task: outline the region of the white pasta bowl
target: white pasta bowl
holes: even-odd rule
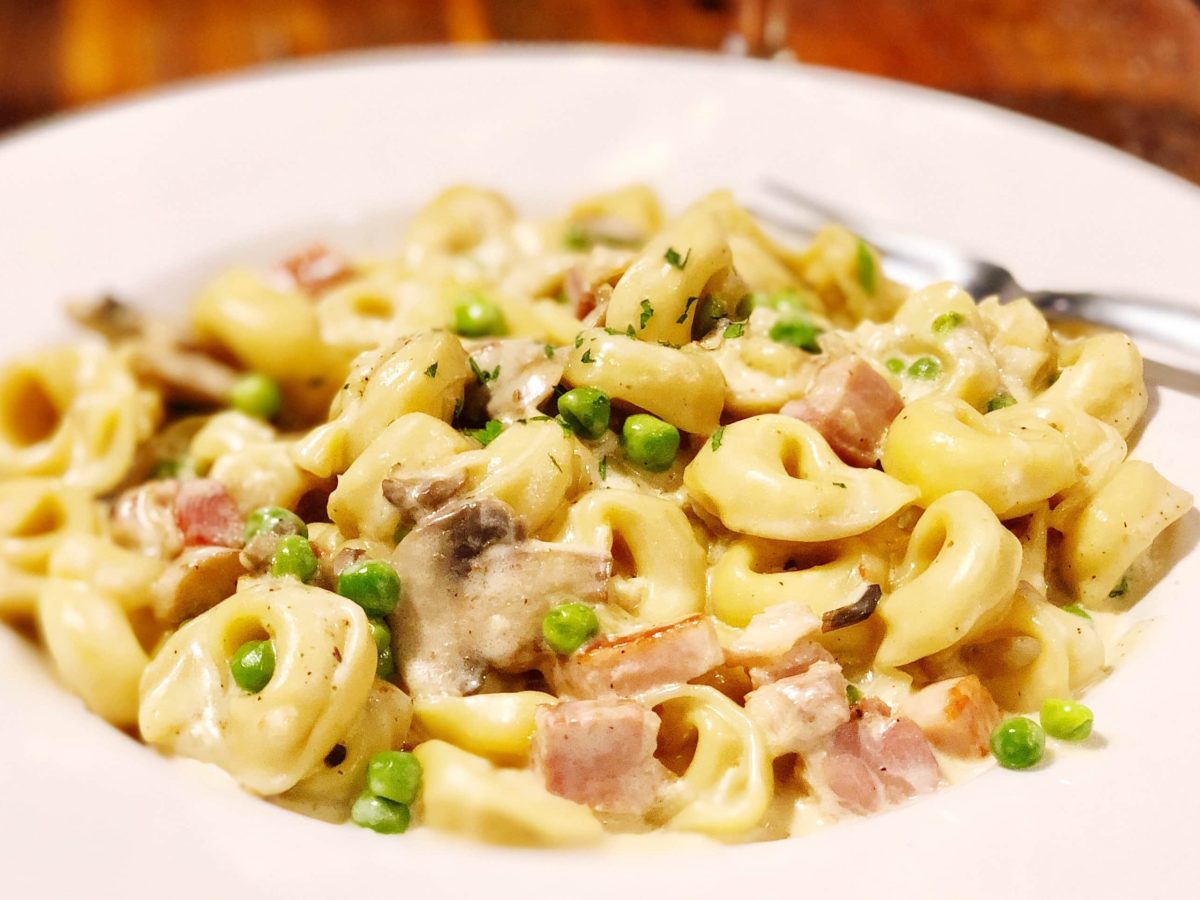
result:
[[[1090,141],[979,104],[877,80],[809,69],[676,54],[522,50],[484,54],[372,55],[209,82],[51,123],[0,142],[0,244],[4,266],[0,352],[6,357],[65,337],[62,300],[109,289],[164,312],[178,308],[205,272],[224,262],[260,260],[314,235],[386,248],[404,217],[441,187],[464,180],[494,186],[530,213],[548,212],[586,191],[639,181],[655,186],[673,209],[719,185],[749,199],[762,176],[775,176],[881,218],[953,238],[1009,265],[1024,283],[1123,289],[1200,304],[1196,283],[1200,189]],[[783,892],[925,897],[1190,895],[1199,876],[1192,811],[1200,805],[1200,718],[1191,711],[1200,607],[1191,596],[1200,574],[1195,510],[1173,534],[1171,568],[1130,619],[1143,622],[1111,676],[1089,693],[1100,737],[1029,772],[996,771],[884,814],[779,843],[727,847],[696,839],[635,839],[604,851],[550,852],[477,846],[420,829],[399,839],[309,820],[245,796],[215,769],[161,757],[95,718],[59,686],[35,650],[10,630],[0,628],[0,816],[3,838],[0,890],[5,896],[221,896],[232,892],[296,898],[379,892],[422,897],[630,896],[747,897]],[[1162,347],[1144,346],[1152,398],[1148,424],[1132,452],[1199,495],[1200,374]]]

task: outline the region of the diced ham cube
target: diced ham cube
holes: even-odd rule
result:
[[[349,264],[343,256],[321,243],[317,243],[286,259],[282,264],[283,269],[290,275],[296,286],[309,295],[314,296],[350,274]]]
[[[654,712],[634,701],[609,699],[568,701],[538,708],[533,743],[533,757],[551,793],[605,812],[641,815],[653,805],[666,778],[666,768],[654,757],[661,720]]]
[[[801,638],[818,631],[822,621],[802,603],[793,601],[776,604],[753,616],[748,624],[725,648],[725,660],[727,665],[747,665],[781,656],[789,652]]]
[[[804,753],[814,748],[839,726],[849,721],[850,711],[846,694],[846,681],[839,666],[834,662],[819,661],[812,664],[804,673],[787,677],[752,691],[745,698],[745,712],[763,733],[772,756],[779,756],[789,752]]]
[[[672,624],[612,639],[601,640],[572,655],[553,675],[563,692],[581,697],[630,696],[664,685],[687,682],[722,664],[723,654],[713,625],[707,617],[696,615]]]
[[[903,712],[917,724],[936,747],[946,753],[961,757],[984,757],[989,753],[989,737],[1001,720],[1000,710],[988,690],[974,674],[932,683],[918,692],[903,703]]]
[[[198,479],[181,482],[174,504],[174,516],[176,524],[183,535],[185,546],[207,545],[231,547],[238,547],[242,544],[244,523],[236,502],[226,487],[214,479]]]
[[[785,678],[801,674],[806,671],[814,664],[820,661],[834,663],[834,657],[825,648],[813,641],[802,639],[794,644],[786,653],[748,669],[749,676],[754,687],[758,688]]]
[[[932,792],[940,783],[941,771],[930,745],[921,729],[911,719],[886,717],[875,713],[867,713],[861,717],[841,725],[834,731],[832,741],[823,763],[823,772],[826,783],[843,807],[859,814],[870,813],[889,803],[897,803],[912,796]]]
[[[821,433],[834,451],[848,464],[870,468],[878,460],[880,443],[886,430],[903,407],[903,400],[883,376],[863,358],[851,355],[839,359],[820,370],[809,392],[804,398],[785,404],[779,412],[810,424]]]

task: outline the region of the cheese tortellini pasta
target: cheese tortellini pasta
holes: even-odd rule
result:
[[[319,244],[277,264],[231,268],[198,291],[186,330],[151,321],[115,297],[72,313],[104,339],[30,353],[0,368],[0,617],[37,632],[56,678],[91,711],[163,753],[215,765],[250,793],[307,816],[394,833],[421,826],[509,846],[588,847],[662,831],[722,842],[772,839],[929,792],[982,756],[1001,717],[1072,698],[1110,670],[1121,614],[1152,587],[1170,558],[1160,537],[1191,509],[1192,496],[1130,450],[1148,402],[1139,352],[1123,334],[1065,337],[1030,301],[972,297],[955,284],[904,286],[886,277],[878,251],[841,226],[827,225],[806,248],[787,248],[722,190],[669,217],[650,188],[635,185],[581,199],[555,218],[528,220],[494,190],[460,185],[435,197],[382,258],[354,258]]]

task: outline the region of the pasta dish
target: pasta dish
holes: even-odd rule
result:
[[[765,840],[899,805],[992,758],[1008,770],[1037,766],[1047,741],[1086,741],[1093,722],[1079,694],[1108,671],[1112,625],[1161,575],[1155,540],[1193,505],[1191,496],[1127,450],[1148,403],[1139,352],[1124,334],[1060,334],[1030,302],[971,297],[951,283],[910,288],[887,279],[875,249],[833,224],[800,250],[781,245],[724,191],[707,196],[668,222],[651,191],[637,186],[585,199],[552,220],[522,220],[497,193],[462,186],[445,191],[416,216],[388,259],[353,259],[318,245],[271,266],[222,271],[194,297],[186,327],[152,319],[115,296],[71,306],[90,338],[6,362],[0,376],[0,616],[32,625],[62,683],[94,713],[163,753],[215,764],[248,791],[303,814],[392,834],[423,826],[505,844],[592,845],[609,835],[662,829],[730,840]]]

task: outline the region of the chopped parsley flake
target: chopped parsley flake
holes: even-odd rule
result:
[[[581,363],[586,364],[591,364],[593,361],[591,350],[590,348],[582,354],[580,359]]]
[[[439,364],[435,362],[424,370],[424,374],[428,377],[432,378],[436,377],[438,369]]]
[[[598,467],[598,470],[601,480],[606,480],[607,475],[608,459],[607,455],[601,457]]]
[[[715,452],[720,449],[723,439],[723,435],[725,430],[725,426],[720,426],[712,432],[710,443],[711,449]]]
[[[691,249],[689,248],[685,256],[681,257],[673,247],[669,247],[664,256],[665,260],[672,266],[680,270],[684,269],[690,257]]]
[[[861,690],[855,685],[849,682],[846,687],[846,696],[848,704],[853,706],[859,703],[863,697]]]
[[[1078,604],[1072,604],[1067,606],[1062,607],[1062,611],[1086,619],[1091,620],[1091,615]]]
[[[676,320],[677,325],[685,322],[691,310],[692,306],[696,303],[699,298],[695,296],[687,298],[685,308],[681,314]]]
[[[553,454],[548,454],[548,458],[554,466],[560,473],[563,471],[561,466]]]
[[[856,251],[856,263],[858,280],[868,294],[875,295],[877,288],[878,275],[875,259],[869,246],[860,239],[857,244]]]
[[[547,358],[553,358],[555,351],[555,347],[549,344],[545,344],[543,348],[544,353]]]
[[[655,313],[649,299],[643,299],[640,304],[641,309],[640,320],[640,329],[645,330],[646,326]]]
[[[483,369],[478,365],[473,357],[469,357],[468,361],[471,369],[480,385],[484,385],[499,378],[500,372],[500,364],[490,371]]]
[[[846,489],[847,487],[846,483],[842,482],[833,482],[834,485],[840,488]]]
[[[499,436],[502,430],[502,424],[497,420],[489,420],[483,428],[467,430],[467,434],[478,441],[485,447]]]
[[[940,315],[935,318],[932,324],[932,330],[935,335],[945,335],[957,328],[965,321],[965,317],[960,313],[956,311],[951,311]]]
[[[1129,591],[1129,586],[1128,577],[1123,577],[1120,581],[1108,594],[1108,598],[1116,598],[1123,597]]]
[[[742,337],[745,331],[744,324],[745,323],[738,322],[730,324],[726,327],[723,333],[724,338],[727,339]]]
[[[629,324],[626,329],[625,333],[628,337],[632,338],[636,338],[636,334],[633,325]]]

